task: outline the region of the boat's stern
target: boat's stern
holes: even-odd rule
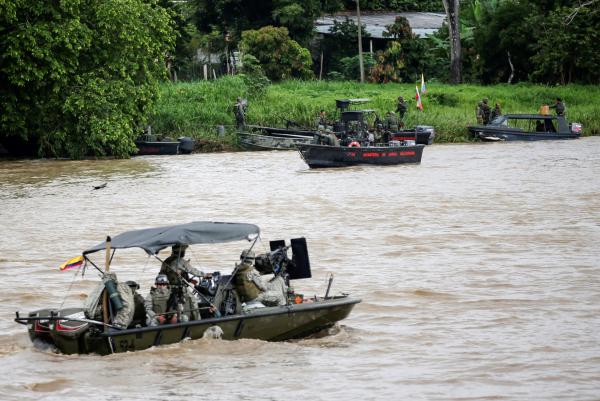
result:
[[[50,335],[54,344],[62,353],[71,354],[83,353],[86,351],[81,349],[83,343],[82,338],[85,333],[89,330],[89,323],[77,320],[62,320],[57,317],[64,317],[70,319],[85,319],[85,315],[82,308],[70,308],[59,311],[54,320],[49,322]]]

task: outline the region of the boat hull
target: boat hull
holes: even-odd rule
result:
[[[51,326],[50,334],[53,343],[59,351],[65,354],[80,354],[95,353],[103,355],[120,352],[137,351],[156,346],[176,343],[188,339],[199,339],[207,336],[211,337],[215,331],[221,333],[219,337],[226,340],[234,340],[242,338],[258,339],[268,341],[279,341],[303,337],[330,327],[348,316],[355,304],[359,303],[360,299],[345,297],[339,297],[278,307],[257,308],[248,313],[153,327],[144,327],[121,330],[109,329],[103,332],[87,323],[56,320]]]
[[[170,141],[136,141],[135,143],[138,149],[137,155],[174,155],[178,154],[180,142]]]
[[[551,140],[576,139],[580,137],[580,135],[575,133],[559,133],[537,132],[512,132],[505,129],[487,128],[482,126],[468,127],[471,135],[484,141],[528,141]]]
[[[253,134],[247,134],[239,134],[239,142],[242,147],[248,150],[296,150],[298,144],[305,143],[309,143],[312,139],[312,137],[295,136],[277,136]]]
[[[420,163],[421,161],[424,145],[375,147],[337,147],[325,145],[307,145],[303,144],[298,146],[301,156],[306,163],[312,168],[342,167],[362,164],[375,165],[392,165],[410,163]]]

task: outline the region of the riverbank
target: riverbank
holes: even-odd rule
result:
[[[600,120],[596,118],[600,111],[600,87],[575,85],[556,87],[528,84],[483,86],[475,85],[450,85],[433,82],[427,82],[427,92],[422,96],[423,112],[416,109],[415,84],[361,84],[353,82],[313,81],[288,81],[270,85],[262,92],[253,92],[239,76],[207,81],[162,84],[160,99],[150,120],[155,133],[167,136],[188,136],[219,145],[205,146],[202,151],[210,151],[214,146],[228,149],[236,147],[234,119],[232,109],[237,95],[248,99],[247,124],[274,126],[284,126],[287,119],[306,127],[314,126],[319,110],[324,109],[332,120],[336,117],[335,100],[346,98],[368,98],[372,101],[360,107],[374,110],[382,117],[389,111],[394,111],[397,96],[404,96],[409,106],[404,125],[411,127],[418,124],[431,125],[436,128],[436,143],[470,141],[466,126],[475,123],[475,105],[486,96],[492,106],[499,102],[503,113],[536,113],[542,103],[551,103],[558,95],[565,100],[569,120],[583,123],[583,136],[600,135]],[[217,126],[223,126],[225,134],[218,134]]]

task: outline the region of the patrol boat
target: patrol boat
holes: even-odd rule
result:
[[[231,275],[222,275],[216,271],[196,285],[191,284],[201,312],[201,319],[156,326],[147,326],[143,323],[121,328],[114,325],[112,321],[119,298],[112,281],[107,281],[97,299],[88,299],[85,306],[60,309],[42,309],[31,312],[24,318],[17,311],[15,322],[27,325],[30,338],[34,343],[41,342],[55,346],[58,351],[67,354],[80,354],[95,353],[103,355],[121,352],[142,350],[155,346],[176,343],[186,339],[196,339],[208,336],[231,340],[247,338],[276,341],[303,337],[331,327],[337,322],[347,317],[355,305],[362,301],[345,294],[330,296],[331,280],[323,296],[305,296],[288,290],[286,305],[278,306],[249,308],[242,302],[232,283],[237,266]],[[240,241],[251,242],[250,251],[260,238],[260,228],[254,224],[214,222],[193,222],[186,224],[128,231],[84,251],[79,261],[80,269],[91,266],[106,275],[116,249],[139,248],[162,262],[158,256],[159,250],[179,245],[212,244]],[[305,238],[293,238],[287,246],[285,240],[270,241],[270,251],[256,257],[255,268],[262,274],[282,275],[286,281],[311,278],[311,270]],[[104,307],[102,321],[93,319],[89,305],[99,305],[100,301]],[[105,268],[104,272],[92,259],[92,255],[105,249]],[[291,249],[292,257],[287,256]]]

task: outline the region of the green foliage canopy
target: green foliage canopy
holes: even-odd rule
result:
[[[240,43],[240,48],[243,53],[252,55],[259,61],[266,76],[272,80],[280,80],[288,78],[308,78],[312,77],[312,69],[311,71],[312,60],[309,51],[290,38],[287,29],[283,27],[266,26],[258,30],[250,30],[242,32],[242,40]]]
[[[0,95],[0,139],[12,141],[19,138],[25,143],[37,149],[38,155],[78,158],[88,155],[111,155],[125,157],[135,150],[134,140],[158,95],[158,81],[165,76],[164,56],[174,43],[172,23],[167,12],[153,0],[68,0],[48,2],[33,2],[25,0],[5,0],[3,5],[6,12],[0,13]]]

